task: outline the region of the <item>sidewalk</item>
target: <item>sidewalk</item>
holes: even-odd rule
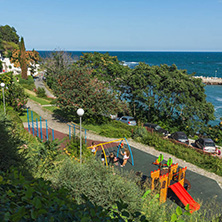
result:
[[[194,165],[183,160],[177,158],[167,153],[164,153],[156,150],[152,147],[139,143],[136,142],[131,139],[128,139],[129,145],[138,149],[144,152],[152,155],[157,157],[162,153],[164,157],[165,160],[168,160],[170,156],[173,159],[174,163],[178,163],[180,167],[187,167],[189,170],[212,179],[216,181],[217,181],[222,190],[222,177],[219,176],[215,174],[204,170]],[[26,106],[41,116],[42,118],[47,120],[48,126],[50,128],[58,131],[65,134],[69,134],[69,128],[67,124],[72,124],[69,122],[62,121],[58,119],[49,111],[45,110],[38,104],[29,99],[27,104]],[[106,142],[111,141],[116,139],[118,138],[107,138],[96,134],[90,131],[87,131],[87,139],[97,141],[102,141]],[[28,124],[24,122],[23,126],[27,128]],[[76,132],[77,136],[79,134],[79,130],[77,128]]]

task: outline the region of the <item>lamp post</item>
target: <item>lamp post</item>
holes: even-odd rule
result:
[[[3,97],[3,103],[4,109],[4,113],[6,116],[5,104],[5,100],[4,91],[5,83],[2,82],[1,84]]]
[[[77,111],[77,113],[80,118],[80,165],[82,162],[82,139],[81,136],[82,138],[81,132],[82,134],[82,117],[84,114],[84,110],[81,108],[80,107]]]
[[[217,75],[217,70],[215,70],[215,79]]]

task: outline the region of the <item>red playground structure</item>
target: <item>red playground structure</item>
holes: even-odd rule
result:
[[[200,209],[200,204],[194,201],[194,200],[187,191],[184,187],[185,176],[187,167],[178,169],[178,164],[174,164],[173,165],[171,157],[168,161],[167,164],[161,164],[163,157],[161,153],[158,159],[152,164],[159,165],[159,169],[151,172],[151,180],[152,178],[151,186],[151,190],[155,189],[158,182],[160,183],[160,200],[159,198],[160,203],[162,203],[166,202],[167,197],[168,189],[171,189],[176,196],[177,196],[184,206],[185,207],[188,203],[189,205],[190,213],[192,213]],[[166,169],[162,169],[163,165],[168,167]]]

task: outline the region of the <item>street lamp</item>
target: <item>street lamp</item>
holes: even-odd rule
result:
[[[80,107],[77,111],[77,113],[80,118],[80,165],[82,162],[82,134],[81,136],[82,130],[82,117],[84,114],[84,110],[81,108]]]
[[[6,116],[5,104],[5,100],[4,91],[5,83],[2,82],[1,84],[3,97],[3,103],[4,109],[4,113]]]

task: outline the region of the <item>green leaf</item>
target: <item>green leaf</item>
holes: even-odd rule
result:
[[[189,211],[190,209],[189,208],[189,204],[188,203],[185,207],[185,210]]]
[[[42,205],[41,201],[39,197],[35,197],[32,202],[32,203],[35,207],[35,208],[39,209],[43,206]]]
[[[130,216],[128,212],[127,211],[123,211],[122,214],[123,216],[128,217]]]
[[[172,162],[172,158],[169,158],[167,162],[167,165],[168,167],[172,165],[173,161]]]
[[[161,153],[158,158],[158,161],[159,163],[163,161],[163,155]]]
[[[142,198],[146,198],[147,195],[151,193],[151,190],[150,189],[146,191],[142,197]]]
[[[174,212],[174,214],[172,214],[171,219],[172,222],[178,221],[177,220],[177,216]]]
[[[183,213],[181,208],[178,206],[176,209],[177,216],[178,214],[179,216],[183,214],[181,213]]]

